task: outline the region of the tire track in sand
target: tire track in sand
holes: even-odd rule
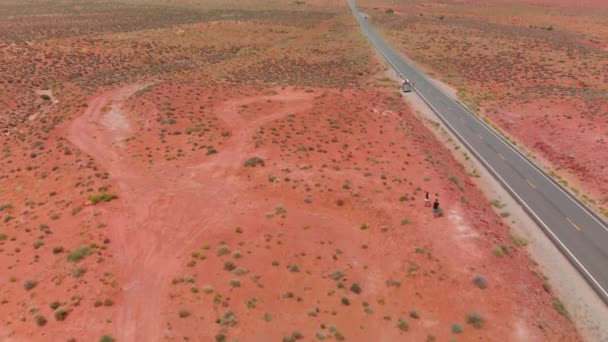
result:
[[[187,167],[177,167],[167,163],[160,163],[147,170],[133,163],[127,147],[120,144],[121,139],[133,133],[125,115],[121,110],[121,103],[143,87],[133,85],[108,91],[93,98],[83,115],[74,120],[70,127],[69,138],[80,150],[90,155],[110,173],[110,179],[118,192],[120,209],[104,213],[103,205],[98,208],[108,219],[108,233],[113,242],[113,252],[119,267],[117,277],[122,283],[122,296],[115,306],[116,311],[114,334],[120,341],[160,341],[167,332],[163,330],[162,309],[170,280],[184,265],[178,258],[191,249],[196,237],[206,231],[206,227],[218,227],[233,210],[224,202],[216,198],[237,198],[241,187],[237,173],[245,159],[255,151],[251,138],[258,127],[291,113],[311,109],[313,96],[303,92],[283,91],[277,95],[258,96],[229,100],[216,107],[216,113],[232,131],[232,136],[224,148],[216,155],[206,158],[204,163]],[[277,109],[253,120],[245,120],[238,112],[239,106],[268,101],[279,101],[284,104]],[[256,154],[264,156],[264,149],[255,149]]]

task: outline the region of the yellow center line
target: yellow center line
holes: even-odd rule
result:
[[[569,222],[579,231],[581,231],[581,229],[573,222],[568,218],[567,217],[568,222]]]
[[[530,186],[534,188],[535,189],[536,189],[535,185],[528,180],[526,180]]]
[[[505,159],[499,152],[498,155],[501,159],[505,160]]]

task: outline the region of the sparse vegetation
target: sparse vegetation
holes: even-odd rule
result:
[[[254,167],[260,165],[260,166],[264,166],[265,164],[264,160],[262,158],[258,157],[251,157],[244,162],[244,166],[247,167]]]
[[[28,290],[28,291],[36,287],[38,283],[36,280],[29,279],[25,281],[23,285],[24,289]]]
[[[100,194],[90,195],[87,197],[89,201],[95,204],[102,202],[108,202],[118,198],[116,195],[105,193],[98,193]]]
[[[463,332],[462,326],[456,323],[455,323],[451,325],[451,331],[456,334],[459,334]]]
[[[407,331],[409,328],[409,324],[405,318],[401,317],[398,322],[398,328],[403,331]]]
[[[552,300],[552,305],[557,312],[563,316],[569,319],[570,319],[570,315],[563,303],[557,298],[555,296]]]
[[[483,326],[484,320],[482,316],[478,313],[474,312],[470,312],[472,313],[467,314],[467,323],[475,327],[476,328],[480,328]]]
[[[479,274],[475,274],[472,280],[473,282],[478,288],[483,289],[487,288],[487,281],[485,277]]]
[[[66,317],[68,312],[67,311],[64,307],[58,307],[54,312],[54,316],[57,321],[61,321],[65,320]]]
[[[77,262],[83,259],[91,253],[91,249],[90,246],[84,246],[71,251],[67,256],[67,260],[73,262]]]
[[[34,317],[34,319],[37,325],[40,326],[44,326],[47,322],[46,318],[42,315],[40,314],[36,314]]]
[[[99,342],[113,342],[115,341],[113,337],[109,335],[104,335],[100,337]]]

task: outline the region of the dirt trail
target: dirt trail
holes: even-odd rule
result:
[[[130,150],[120,141],[133,133],[127,115],[121,111],[121,103],[135,93],[142,86],[133,85],[103,93],[93,98],[84,114],[71,124],[69,138],[81,150],[91,156],[110,173],[110,179],[116,188],[121,208],[111,214],[108,224],[110,237],[113,241],[115,258],[121,267],[118,276],[122,283],[122,297],[117,303],[117,315],[115,321],[115,336],[121,341],[152,341],[161,340],[163,335],[162,306],[166,296],[166,287],[181,265],[179,257],[191,248],[197,236],[214,227],[226,217],[232,209],[216,198],[236,198],[240,192],[236,175],[244,160],[253,155],[254,144],[250,141],[254,133],[260,125],[293,112],[309,109],[312,105],[312,95],[301,92],[285,91],[277,95],[251,97],[226,102],[217,107],[217,114],[231,130],[232,137],[219,154],[205,158],[206,162],[186,167],[178,167],[164,162],[145,169],[131,161]],[[241,117],[238,111],[241,106],[269,100],[281,103],[277,109],[249,119]]]

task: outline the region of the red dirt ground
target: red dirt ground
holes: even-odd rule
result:
[[[354,341],[434,340],[533,341],[580,341],[579,335],[554,296],[540,268],[528,258],[521,239],[514,238],[464,170],[395,93],[395,85],[383,78],[383,67],[374,61],[345,3],[332,2],[329,11],[317,0],[312,4],[281,4],[282,11],[248,11],[212,12],[172,7],[145,7],[115,3],[54,4],[46,7],[15,3],[0,20],[2,58],[1,99],[10,105],[0,113],[2,155],[0,159],[0,341],[95,341],[105,334],[118,341],[232,340],[247,341],[344,339]],[[423,200],[425,190],[438,195],[444,215],[435,219]],[[52,98],[41,99],[43,88]]]
[[[19,283],[3,289],[5,316],[3,338],[37,340],[72,337],[87,340],[108,332],[119,340],[209,339],[220,333],[243,340],[275,340],[299,330],[306,338],[343,334],[348,340],[424,339],[428,334],[442,340],[457,336],[450,331],[451,324],[458,323],[465,329],[460,338],[467,340],[578,340],[571,324],[551,307],[551,295],[542,289],[543,280],[535,275],[525,252],[511,242],[505,227],[453,158],[398,99],[372,91],[284,88],[261,91],[248,87],[176,85],[165,84],[149,87],[134,85],[103,92],[93,97],[83,114],[60,128],[56,136],[67,136],[74,146],[94,159],[99,170],[110,170],[108,191],[119,198],[107,203],[86,206],[76,215],[105,224],[89,228],[88,239],[104,244],[80,263],[92,271],[57,287],[53,282],[64,255],[40,258],[39,284],[22,299],[14,299],[21,290]],[[65,322],[49,322],[44,330],[33,329],[27,310],[35,307],[49,318],[48,301],[56,298],[69,312]],[[438,192],[446,217],[434,218],[422,200],[423,191]],[[50,235],[36,253],[49,253],[54,240],[73,247],[87,243],[84,236],[76,240]],[[163,111],[175,112],[170,131],[188,132],[157,137],[165,128]],[[477,311],[485,320],[479,329],[466,324],[467,314]],[[471,279],[481,273],[488,281],[487,289],[476,288]],[[243,162],[254,155],[263,159],[264,166],[244,167]],[[95,299],[111,298],[113,306],[94,307]],[[229,309],[237,319],[215,323]],[[408,331],[397,328],[400,316],[408,321]],[[491,249],[503,245],[505,255],[496,256]],[[237,270],[225,271],[225,261],[233,261]],[[349,290],[355,281],[363,290],[358,294]],[[188,129],[190,119],[198,122],[200,130]],[[218,256],[219,246],[227,246],[228,254]],[[13,249],[11,240],[3,242],[3,250]],[[188,108],[200,108],[197,114],[188,114]],[[180,310],[187,310],[189,317],[179,317]],[[211,144],[218,153],[207,154]],[[286,268],[297,264],[297,273]],[[414,309],[420,318],[409,316]],[[68,298],[78,298],[78,305]]]

